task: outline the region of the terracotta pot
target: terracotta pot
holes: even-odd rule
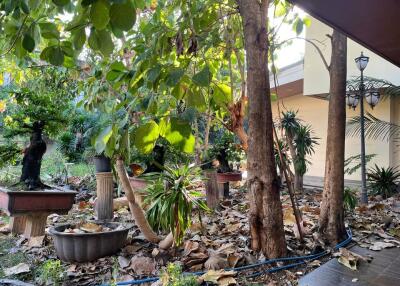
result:
[[[131,185],[133,189],[139,191],[143,190],[148,186],[148,182],[145,180],[140,178],[134,177],[129,177],[129,180]]]
[[[135,195],[135,197],[138,203],[145,209],[148,207],[144,204],[145,197],[145,193],[143,192],[147,187],[149,183],[146,180],[135,177],[129,177],[129,179],[131,186],[133,189],[138,195]]]
[[[0,209],[5,210],[8,215],[19,215],[27,213],[50,213],[67,214],[72,207],[76,193],[77,192],[71,191],[52,190],[46,191],[10,191],[0,187]]]
[[[50,233],[53,237],[57,255],[61,260],[69,262],[87,262],[95,260],[102,257],[114,254],[125,245],[129,228],[125,228],[120,230],[113,230],[108,232],[90,233],[79,234],[71,233],[63,233],[64,230],[72,226],[71,224],[63,224],[50,229]],[[119,223],[105,223],[104,225],[113,229],[116,229],[119,225]]]
[[[217,182],[220,183],[225,183],[230,182],[241,181],[242,179],[242,173],[240,172],[228,172],[224,173],[217,173]]]

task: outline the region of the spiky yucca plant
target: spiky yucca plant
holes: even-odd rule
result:
[[[369,169],[367,175],[368,188],[369,188],[371,193],[375,195],[380,195],[384,198],[387,198],[391,196],[396,192],[398,184],[400,180],[400,172],[398,168],[392,167],[380,167],[375,164],[374,168]]]

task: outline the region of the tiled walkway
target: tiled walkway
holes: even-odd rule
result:
[[[354,286],[395,286],[400,285],[400,248],[395,248],[385,249],[381,251],[373,251],[356,246],[350,249],[352,251],[362,255],[370,255],[374,258],[371,263],[361,262],[357,271],[353,271],[346,267],[338,263],[336,257],[308,274],[299,280],[299,286],[345,286],[349,285]]]

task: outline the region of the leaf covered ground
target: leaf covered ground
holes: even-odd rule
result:
[[[147,242],[135,226],[130,230],[126,246],[117,254],[86,263],[69,263],[58,261],[50,235],[34,240],[27,241],[20,237],[14,237],[6,233],[0,234],[0,277],[16,279],[38,285],[44,285],[45,281],[58,285],[98,285],[102,283],[110,284],[117,281],[124,281],[160,275],[170,262],[181,264],[184,271],[192,272],[223,269],[253,264],[266,258],[254,252],[249,248],[248,202],[244,188],[232,188],[231,197],[222,201],[217,209],[211,213],[197,216],[182,246],[168,251],[163,251],[154,244]],[[383,200],[375,196],[368,206],[356,208],[354,212],[347,214],[346,221],[353,232],[353,241],[360,246],[376,251],[386,248],[400,247],[400,201],[398,196]],[[309,189],[302,195],[298,195],[299,203],[303,218],[304,243],[299,242],[298,233],[288,195],[283,192],[282,197],[286,238],[289,256],[299,256],[319,252],[326,248],[317,233],[317,228],[321,190]],[[300,277],[319,266],[334,255],[333,249],[330,254],[298,267],[270,274],[263,274],[264,270],[285,264],[274,264],[232,274],[208,272],[205,277],[221,285],[236,283],[243,285],[296,285]],[[77,203],[67,216],[52,215],[48,216],[48,227],[61,223],[94,220],[92,200]],[[124,223],[132,223],[129,211],[124,207],[115,212],[115,220]],[[3,215],[0,220],[1,231],[6,232],[7,218]],[[248,277],[256,272],[261,274],[254,278]]]

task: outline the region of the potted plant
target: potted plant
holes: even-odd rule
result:
[[[244,153],[240,146],[236,141],[233,133],[224,130],[222,136],[216,136],[214,143],[210,149],[208,153],[206,161],[213,161],[213,167],[217,169],[217,179],[219,183],[225,183],[233,181],[239,181],[243,178],[239,169],[240,163],[244,155]]]
[[[95,155],[93,158],[94,166],[95,164],[96,173],[112,172],[110,171],[112,170],[111,163],[111,159],[103,154],[98,154],[100,155]]]

